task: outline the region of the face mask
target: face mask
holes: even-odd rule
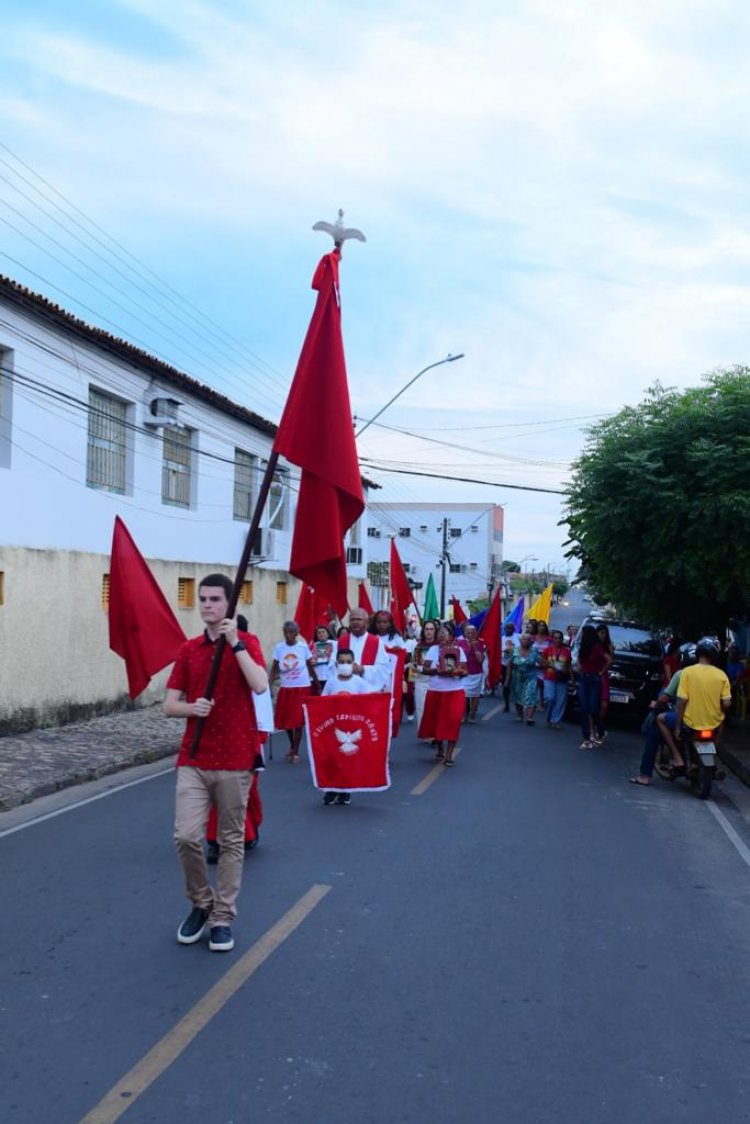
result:
[[[353,674],[353,665],[350,663],[346,663],[342,665],[338,665],[337,671],[339,676],[345,678],[351,677]]]

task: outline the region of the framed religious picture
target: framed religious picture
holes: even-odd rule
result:
[[[438,668],[441,673],[454,673],[460,668],[461,660],[461,651],[457,645],[450,645],[440,648]]]

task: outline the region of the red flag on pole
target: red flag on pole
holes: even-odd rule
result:
[[[453,620],[458,625],[462,624],[468,620],[467,615],[463,609],[457,597],[454,595],[451,599],[451,603],[453,607]]]
[[[310,587],[304,582],[301,587],[298,601],[293,618],[299,627],[302,638],[309,642],[313,642],[316,627],[321,624],[328,624],[329,619],[328,604]]]
[[[488,665],[487,686],[492,688],[498,685],[502,678],[502,654],[501,631],[502,619],[501,598],[501,589],[499,586],[479,631],[479,637],[484,640],[487,646]]]
[[[390,787],[388,756],[390,741],[390,719],[391,697],[389,693],[340,694],[317,697],[308,696],[303,702],[313,783],[317,788],[333,791],[377,791]]]
[[[340,252],[335,250],[321,259],[311,285],[319,293],[274,444],[274,451],[302,469],[291,552],[290,572],[311,586],[342,617],[348,606],[344,536],[363,512],[364,502],[353,428],[342,336],[338,280]],[[314,419],[325,419],[327,438],[322,440]]]
[[[360,581],[358,585],[358,607],[366,610],[369,615],[373,615],[374,610],[364,581]]]
[[[393,676],[391,698],[392,696],[392,737],[397,737],[400,729],[403,700],[403,688],[406,658],[407,654],[405,649],[391,648],[386,645],[386,650],[393,659]]]
[[[409,604],[414,603],[414,596],[410,586],[394,541],[392,538],[390,549],[390,583],[392,599],[391,604],[391,611],[397,629],[403,634],[405,628],[405,612]]]
[[[128,680],[128,693],[133,699],[146,688],[152,675],[173,661],[186,638],[166,599],[123,521],[117,516],[115,520],[111,554],[109,584],[109,647],[125,661]]]

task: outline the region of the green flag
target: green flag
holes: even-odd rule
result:
[[[439,618],[439,609],[435,587],[432,573],[430,573],[426,589],[424,610],[423,615],[424,620]]]

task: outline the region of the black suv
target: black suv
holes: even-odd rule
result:
[[[599,615],[593,615],[586,618],[581,624],[596,627],[603,624],[608,627],[614,650],[613,662],[609,670],[610,690],[610,714],[619,712],[643,716],[652,700],[658,695],[663,676],[662,661],[662,646],[658,636],[650,629],[630,620]],[[573,660],[577,660],[580,630],[573,645]],[[570,695],[577,695],[577,682],[569,687]]]

